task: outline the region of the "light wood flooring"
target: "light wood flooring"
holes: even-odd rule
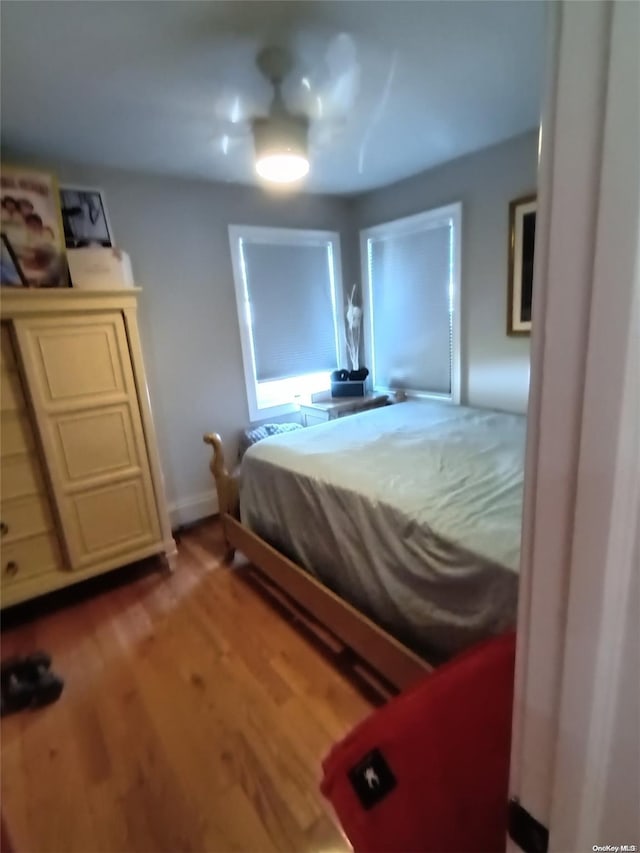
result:
[[[330,746],[371,710],[373,701],[339,670],[300,627],[284,617],[247,578],[245,570],[233,571],[221,563],[223,548],[219,526],[214,520],[185,533],[179,540],[179,569],[172,575],[161,572],[153,560],[13,610],[3,617],[2,656],[43,648],[52,654],[55,668],[66,680],[65,692],[55,705],[2,719],[2,813],[15,853],[198,851],[338,851],[350,849],[318,789],[320,763]]]

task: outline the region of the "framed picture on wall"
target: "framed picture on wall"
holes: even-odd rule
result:
[[[513,200],[509,206],[509,252],[508,275],[508,306],[507,335],[530,335],[531,330],[533,275],[537,199],[535,194]]]
[[[64,227],[65,239],[67,248],[79,248],[89,246],[113,247],[112,233],[102,193],[100,189],[81,187],[62,187],[60,191],[60,198]]]
[[[68,287],[68,280],[64,238],[57,182],[53,175],[38,170],[3,165],[0,179],[1,199],[1,215],[0,230],[3,236],[3,284],[16,284],[16,276],[30,287]]]

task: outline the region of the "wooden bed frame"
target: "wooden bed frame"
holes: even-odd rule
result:
[[[227,550],[225,556],[228,561],[234,560],[236,548],[281,590],[315,619],[340,642],[351,650],[398,690],[402,690],[433,670],[432,666],[393,637],[303,569],[241,523],[239,516],[239,493],[237,477],[229,473],[226,466],[221,438],[217,433],[204,435],[204,442],[212,446],[213,452],[210,466],[216,485],[220,513]]]

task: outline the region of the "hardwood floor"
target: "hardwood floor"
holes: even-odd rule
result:
[[[10,840],[17,853],[124,851],[337,851],[349,849],[318,789],[320,761],[331,745],[372,709],[372,699],[336,668],[304,631],[283,617],[247,577],[222,565],[223,546],[217,522],[209,522],[180,536],[178,569],[172,576],[161,572],[152,560],[9,612],[3,619],[2,656],[43,648],[52,654],[55,668],[66,680],[65,692],[55,705],[2,719],[2,809]]]

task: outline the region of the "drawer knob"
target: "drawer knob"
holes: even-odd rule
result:
[[[6,535],[9,531],[8,525],[3,521],[1,521],[0,524],[0,533],[2,536]]]
[[[8,575],[12,576],[16,575],[19,569],[18,562],[11,560],[6,565],[5,570]]]

